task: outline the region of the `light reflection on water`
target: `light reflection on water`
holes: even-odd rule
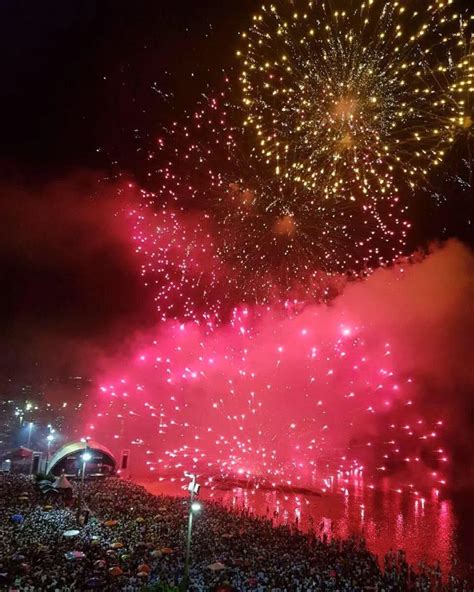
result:
[[[443,573],[448,574],[451,570],[468,576],[470,569],[467,562],[471,560],[472,540],[458,540],[458,518],[452,500],[439,500],[434,491],[431,498],[423,501],[406,492],[401,493],[390,487],[389,478],[382,481],[378,487],[373,489],[364,487],[361,479],[356,479],[342,488],[336,482],[328,493],[321,496],[242,488],[237,487],[224,490],[201,488],[200,499],[211,499],[219,502],[229,509],[242,510],[272,519],[274,523],[296,524],[304,530],[313,529],[317,534],[344,538],[354,534],[364,534],[370,549],[381,558],[390,550],[404,549],[409,562],[416,565],[420,562],[434,564],[439,560]],[[180,482],[141,482],[153,494],[184,495]]]

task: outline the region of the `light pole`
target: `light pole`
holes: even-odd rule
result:
[[[54,437],[51,432],[47,437],[47,452],[46,473],[47,474],[49,469],[50,457],[50,449],[52,441],[54,440]]]
[[[88,444],[86,440],[86,443],[83,454],[81,456],[82,464],[82,468],[80,486],[78,500],[78,508],[76,518],[77,522],[79,522],[82,510],[83,491],[86,468],[87,462],[91,460],[92,456],[88,449]]]
[[[34,424],[33,422],[29,422],[28,430],[28,434],[27,447],[29,450],[31,442],[32,431]]]
[[[188,490],[190,494],[188,517],[188,524],[186,544],[186,549],[184,573],[183,586],[183,591],[187,591],[189,584],[189,577],[190,559],[191,543],[192,531],[193,515],[201,509],[201,504],[194,501],[194,496],[199,493],[200,485],[197,484],[195,475],[186,475],[191,478],[191,482],[188,486]]]

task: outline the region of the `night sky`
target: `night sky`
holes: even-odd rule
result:
[[[238,32],[247,26],[250,14],[260,4],[251,0],[161,1],[98,0],[29,2],[22,0],[6,0],[0,4],[0,53],[2,77],[0,92],[0,112],[3,116],[0,162],[2,173],[0,208],[1,329],[4,336],[0,348],[0,376],[31,376],[68,372],[87,367],[95,353],[121,346],[131,333],[154,324],[155,318],[151,296],[143,289],[130,244],[115,217],[116,205],[111,177],[120,170],[140,179],[141,156],[137,149],[145,136],[153,136],[170,116],[193,106],[200,93],[218,84],[233,65]],[[414,246],[433,240],[454,237],[474,246],[472,191],[462,195],[447,188],[448,200],[436,207],[426,198],[413,203]],[[161,92],[172,97],[165,101]],[[84,358],[84,343],[89,354]]]

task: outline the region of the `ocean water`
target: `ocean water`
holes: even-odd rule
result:
[[[335,483],[322,495],[258,489],[225,484],[212,488],[202,487],[199,496],[202,501],[212,499],[233,510],[244,510],[271,519],[276,523],[293,524],[304,530],[311,528],[320,535],[347,537],[353,534],[364,534],[370,549],[381,558],[390,550],[404,549],[411,564],[423,563],[434,564],[439,561],[444,575],[453,572],[472,580],[474,573],[474,500],[470,494],[441,499],[434,489],[431,495],[422,500],[413,493],[401,492],[391,485],[389,477],[372,489],[364,486],[363,480],[355,478],[343,483]],[[156,495],[186,495],[181,481],[177,480],[139,482],[150,492]]]

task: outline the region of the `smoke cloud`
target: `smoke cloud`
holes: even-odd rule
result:
[[[165,322],[142,334],[124,356],[110,360],[98,378],[101,388],[85,430],[95,434],[110,434],[110,446],[134,449],[136,473],[196,470],[211,475],[258,477],[294,484],[318,483],[336,470],[367,466],[372,476],[381,471],[395,472],[402,479],[426,486],[451,486],[455,466],[457,485],[471,483],[469,459],[474,449],[472,441],[474,366],[472,362],[474,255],[457,241],[434,245],[427,257],[416,256],[389,269],[380,269],[364,280],[350,283],[330,305],[310,305],[297,311],[237,306],[230,322],[211,332],[196,323]]]
[[[110,352],[120,349],[133,331],[148,325],[154,310],[144,297],[126,221],[120,214],[123,204],[121,186],[102,182],[98,174],[85,172],[34,189],[16,184],[0,188],[0,235],[1,311],[2,339],[0,355],[0,372],[4,378],[17,377],[37,380],[67,373],[91,373],[105,351]]]

